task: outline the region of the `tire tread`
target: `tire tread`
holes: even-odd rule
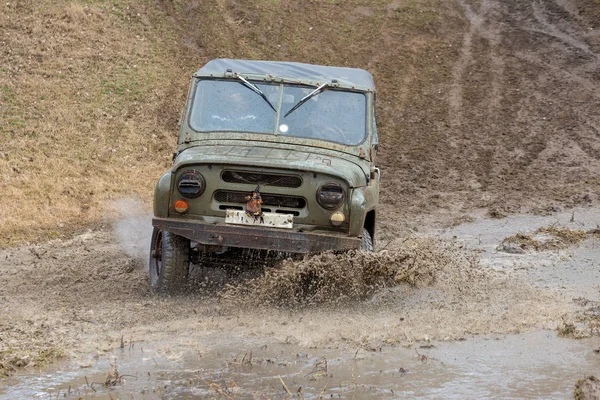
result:
[[[167,231],[162,231],[162,266],[161,273],[153,287],[157,293],[168,295],[179,293],[184,289],[187,281],[189,269],[189,240],[180,236],[174,234]]]
[[[373,244],[371,236],[368,230],[367,229],[363,229],[362,237],[361,241],[361,245],[360,250],[370,252],[374,251],[373,246]]]

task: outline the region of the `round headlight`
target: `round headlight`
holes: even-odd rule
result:
[[[179,178],[177,182],[177,186],[179,191],[182,196],[189,198],[195,198],[201,195],[204,191],[206,186],[205,181],[203,177],[198,171],[194,170],[187,170],[182,173]]]
[[[334,183],[328,183],[323,185],[318,189],[316,197],[319,204],[324,208],[330,210],[337,208],[341,205],[344,199],[345,192],[341,185]]]

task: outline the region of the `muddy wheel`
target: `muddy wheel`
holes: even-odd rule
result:
[[[371,236],[368,230],[367,229],[363,229],[361,245],[360,250],[365,251],[372,252],[373,250],[373,244]]]
[[[154,228],[151,244],[149,264],[149,276],[152,289],[157,293],[168,294],[174,294],[183,290],[187,281],[189,270],[189,257],[190,241],[184,238],[166,231]]]

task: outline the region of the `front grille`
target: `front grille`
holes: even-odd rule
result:
[[[261,194],[264,206],[270,206],[303,209],[306,205],[306,201],[303,197],[270,194]],[[214,193],[214,199],[219,202],[224,203],[247,203],[246,197],[250,195],[250,193],[246,192],[219,190]]]
[[[222,180],[229,183],[258,184],[268,186],[272,186],[293,188],[297,188],[301,186],[302,180],[299,176],[289,175],[281,175],[261,173],[257,173],[245,171],[239,171],[227,170],[222,173]]]

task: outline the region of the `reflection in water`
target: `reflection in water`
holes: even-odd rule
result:
[[[300,393],[306,398],[328,397],[332,395],[336,398],[442,398],[570,398],[576,380],[586,375],[598,373],[600,357],[591,350],[600,344],[600,339],[573,340],[560,338],[553,331],[540,331],[521,335],[476,337],[460,342],[439,343],[413,348],[391,347],[375,348],[370,351],[346,347],[327,349],[303,349],[293,345],[245,343],[235,346],[246,350],[237,352],[229,348],[216,348],[206,352],[170,347],[165,343],[118,349],[107,359],[97,360],[92,367],[81,368],[75,364],[67,364],[46,373],[23,375],[8,382],[13,385],[0,390],[0,395],[5,398],[47,398],[60,392],[68,397],[113,398],[118,395],[122,398],[176,398],[230,396],[241,398],[289,396],[287,392]],[[125,381],[120,385],[108,389],[99,384],[105,381],[111,362],[116,364]]]

